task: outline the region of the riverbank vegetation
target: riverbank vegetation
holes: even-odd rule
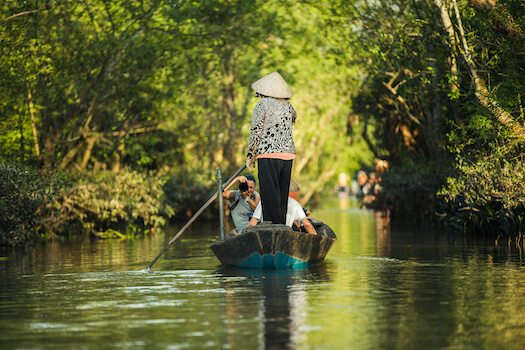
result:
[[[353,111],[365,124],[363,136],[378,159],[387,159],[391,163],[390,172],[383,175],[387,203],[398,215],[439,219],[453,230],[494,236],[521,234],[524,222],[523,187],[523,173],[525,62],[525,4],[520,1],[415,1],[389,0],[358,5],[341,1],[341,15],[332,22],[335,28],[341,28],[340,19],[353,26],[350,30],[340,32],[354,47],[362,49],[356,56],[366,72],[359,93],[353,101]],[[375,130],[367,136],[366,130],[371,127]]]
[[[120,3],[97,0],[89,2],[55,2],[8,1],[0,5],[3,15],[0,19],[0,157],[5,178],[28,170],[35,183],[24,190],[18,183],[23,211],[8,197],[9,187],[3,186],[2,205],[10,206],[2,220],[17,220],[16,225],[2,225],[3,245],[33,237],[68,234],[75,221],[75,232],[100,233],[127,221],[143,230],[157,229],[168,220],[184,219],[198,208],[214,190],[216,168],[231,175],[244,161],[254,96],[250,83],[277,69],[294,89],[293,103],[299,117],[294,132],[297,154],[292,175],[302,187],[302,200],[306,202],[336,187],[338,172],[354,173],[377,158],[390,161],[390,172],[383,174],[385,201],[399,216],[410,213],[417,217],[435,217],[457,231],[469,229],[486,234],[517,234],[524,220],[524,207],[519,195],[523,185],[523,94],[525,82],[525,7],[521,1],[387,0],[377,2],[327,1],[273,1],[212,0],[193,2],[158,0],[146,2],[132,0]]]

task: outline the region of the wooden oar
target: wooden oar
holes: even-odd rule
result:
[[[150,270],[153,265],[165,252],[175,241],[191,224],[215,199],[218,195],[218,191],[212,195],[208,200],[190,219],[179,231],[171,240],[168,244],[158,255],[144,271],[146,272],[150,271]],[[246,165],[243,165],[222,187],[223,191],[246,167]]]

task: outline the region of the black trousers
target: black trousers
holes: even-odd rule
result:
[[[285,224],[286,220],[288,197],[293,160],[285,160],[265,158],[258,159],[258,175],[263,215],[263,220],[278,224]]]

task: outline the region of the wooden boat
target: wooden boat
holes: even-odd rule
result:
[[[222,264],[232,266],[255,268],[302,268],[312,264],[318,264],[322,262],[336,241],[336,235],[329,226],[317,220],[311,220],[318,234],[316,235],[295,231],[285,225],[268,223],[264,222],[256,226],[247,227],[240,235],[229,233],[224,240],[212,243],[210,247]]]

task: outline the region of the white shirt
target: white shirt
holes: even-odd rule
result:
[[[286,225],[291,227],[296,220],[300,222],[303,218],[307,218],[300,203],[296,200],[288,196],[287,212],[286,219]],[[252,216],[252,217],[257,219],[263,221],[262,206],[262,201],[260,201],[257,206]]]

